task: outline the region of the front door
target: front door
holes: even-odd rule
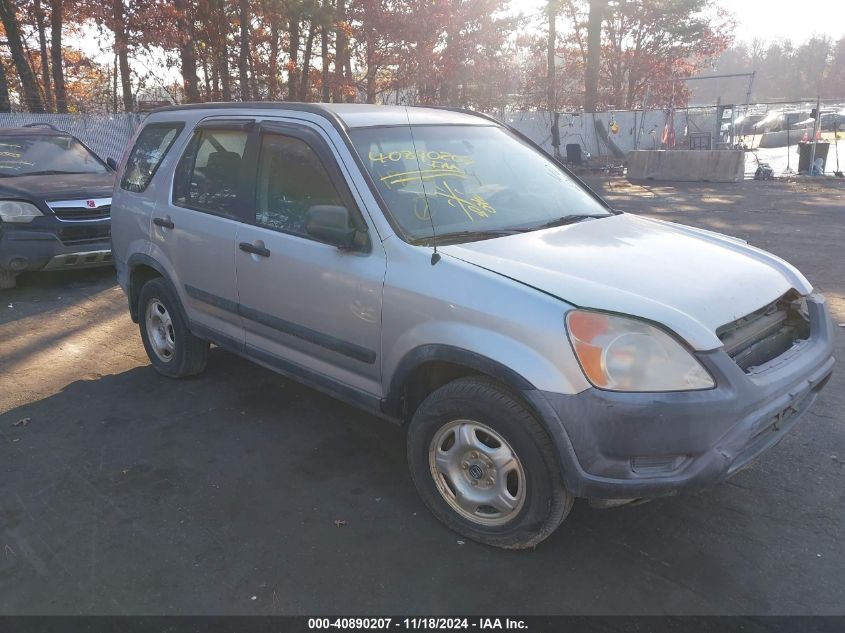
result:
[[[380,339],[382,292],[386,266],[382,245],[371,228],[368,252],[343,250],[310,237],[305,230],[305,213],[314,205],[346,206],[360,222],[365,222],[340,172],[335,158],[324,138],[308,127],[289,124],[263,124],[256,139],[254,200],[249,222],[239,226],[235,258],[240,310],[245,330],[247,352],[262,360],[305,378],[325,378],[370,395],[380,396]]]

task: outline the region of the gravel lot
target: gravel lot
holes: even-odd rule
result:
[[[503,552],[460,540],[431,517],[416,495],[405,464],[404,431],[216,349],[205,375],[186,381],[165,380],[151,369],[111,270],[24,276],[17,289],[0,293],[0,613],[289,614],[461,613],[466,614],[845,614],[845,372],[839,370],[812,409],[789,436],[751,468],[711,490],[613,510],[594,510],[579,502],[562,528],[533,552]],[[845,323],[845,185],[834,181],[634,186],[621,179],[591,181],[617,208],[734,234],[792,261],[828,297],[836,323]],[[837,355],[845,358],[845,327],[835,327]]]

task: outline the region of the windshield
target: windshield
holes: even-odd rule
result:
[[[32,175],[94,173],[106,173],[107,167],[77,140],[69,136],[33,135],[31,136],[0,136],[0,177]]]
[[[433,125],[387,127],[354,129],[350,132],[353,142],[387,205],[389,212],[410,240],[424,242],[430,240],[434,223],[437,239],[457,241],[479,239],[562,224],[591,217],[607,216],[611,213],[580,186],[549,158],[518,139],[503,128],[492,126]]]

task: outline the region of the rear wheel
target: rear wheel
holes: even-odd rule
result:
[[[413,480],[425,503],[438,518],[455,531],[473,540],[500,547],[518,549],[534,546],[553,532],[570,511],[574,499],[563,488],[551,441],[526,406],[504,388],[484,377],[461,378],[433,392],[419,407],[412,420],[408,435],[408,457]]]
[[[144,346],[153,366],[160,373],[169,377],[180,378],[200,373],[205,367],[210,344],[194,336],[190,331],[183,317],[178,298],[168,283],[162,278],[156,278],[147,282],[142,288],[139,295],[139,325]]]

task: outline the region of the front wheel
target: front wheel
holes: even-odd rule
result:
[[[408,456],[411,473],[417,489],[430,510],[451,529],[471,539],[490,545],[512,549],[532,547],[550,535],[564,519],[572,507],[573,499],[563,488],[551,440],[524,404],[502,387],[485,378],[471,377],[456,380],[431,393],[415,412],[408,433]]]

